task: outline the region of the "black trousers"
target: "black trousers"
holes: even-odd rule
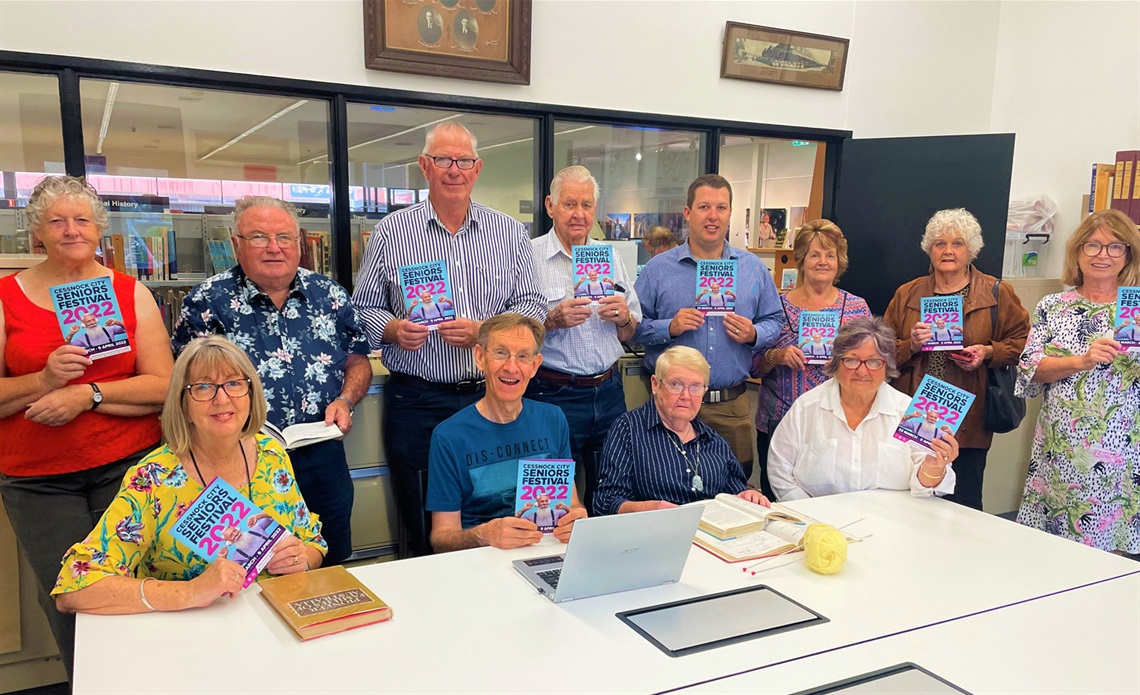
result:
[[[60,572],[63,556],[73,544],[83,541],[94,528],[121,488],[127,470],[138,463],[153,447],[103,466],[67,474],[17,477],[0,475],[0,493],[19,544],[30,565],[39,586],[38,599],[44,611],[70,680],[73,669],[75,622],[74,615],[57,612],[51,593]]]
[[[321,566],[328,566],[341,563],[352,554],[351,516],[354,499],[354,488],[348,467],[343,441],[333,439],[289,451],[289,455],[297,480],[298,488],[310,511],[317,514],[322,525],[321,533],[329,548]]]
[[[771,501],[777,501],[771,486],[768,476],[767,466],[768,460],[769,446],[772,432],[756,431],[757,451],[757,456],[756,461],[761,493]]]
[[[982,511],[983,478],[988,453],[988,449],[969,448],[960,448],[958,458],[953,462],[952,467],[956,476],[956,481],[954,493],[945,497],[945,499]]]
[[[408,536],[408,553],[412,556],[431,555],[430,534],[430,517],[425,510],[428,460],[432,433],[436,426],[462,409],[482,399],[483,392],[457,393],[433,390],[406,383],[389,380],[385,390],[384,439],[399,514]]]

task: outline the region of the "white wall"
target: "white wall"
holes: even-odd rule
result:
[[[1046,194],[1058,205],[1055,233],[1061,237],[1049,243],[1042,277],[1060,277],[1064,240],[1080,222],[1081,195],[1089,192],[1091,164],[1095,162],[1114,163],[1117,150],[1140,149],[1140,2],[1007,2],[1002,5],[991,124],[993,131],[1017,133],[1011,194],[1014,199]]]
[[[1061,206],[1060,231],[1071,231],[1092,161],[1111,161],[1116,149],[1140,149],[1140,2],[965,2],[844,0],[831,2],[672,0],[535,0],[531,86],[498,85],[365,70],[361,0],[109,2],[0,0],[0,48],[491,98],[851,130],[859,137],[1010,132],[1017,133],[1013,196],[1047,193]],[[721,44],[726,19],[851,38],[851,50],[844,92],[833,92],[718,78]],[[1053,252],[1046,262],[1054,272],[1059,253]]]

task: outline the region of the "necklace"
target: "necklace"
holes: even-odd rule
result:
[[[689,467],[685,472],[693,471],[692,486],[692,490],[704,492],[704,482],[699,474],[700,458],[700,451],[701,445],[698,437],[696,444],[695,463],[690,462],[687,451],[678,444],[680,437],[674,433],[669,433],[675,435],[668,438],[675,448],[682,456]],[[673,439],[676,435],[676,441]]]
[[[242,455],[246,482],[246,498],[252,500],[251,487],[251,480],[250,476],[247,456],[243,445],[239,442],[239,449]],[[203,487],[208,485],[201,473],[192,449],[188,449],[194,469],[202,483]]]

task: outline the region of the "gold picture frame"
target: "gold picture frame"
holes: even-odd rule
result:
[[[530,84],[531,0],[364,0],[365,64],[367,68],[432,76],[514,84]]]
[[[774,83],[839,91],[843,89],[849,44],[848,39],[728,21],[725,29],[720,77]]]

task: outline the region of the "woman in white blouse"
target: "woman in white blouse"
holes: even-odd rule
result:
[[[953,492],[955,477],[950,465],[958,454],[958,442],[950,435],[932,442],[936,455],[928,455],[892,437],[911,399],[884,382],[898,374],[895,363],[895,332],[879,317],[865,317],[844,324],[836,337],[831,360],[822,370],[832,378],[796,399],[776,430],[770,445],[769,476],[774,491],[780,501],[869,489],[910,490],[914,496],[944,495]]]

